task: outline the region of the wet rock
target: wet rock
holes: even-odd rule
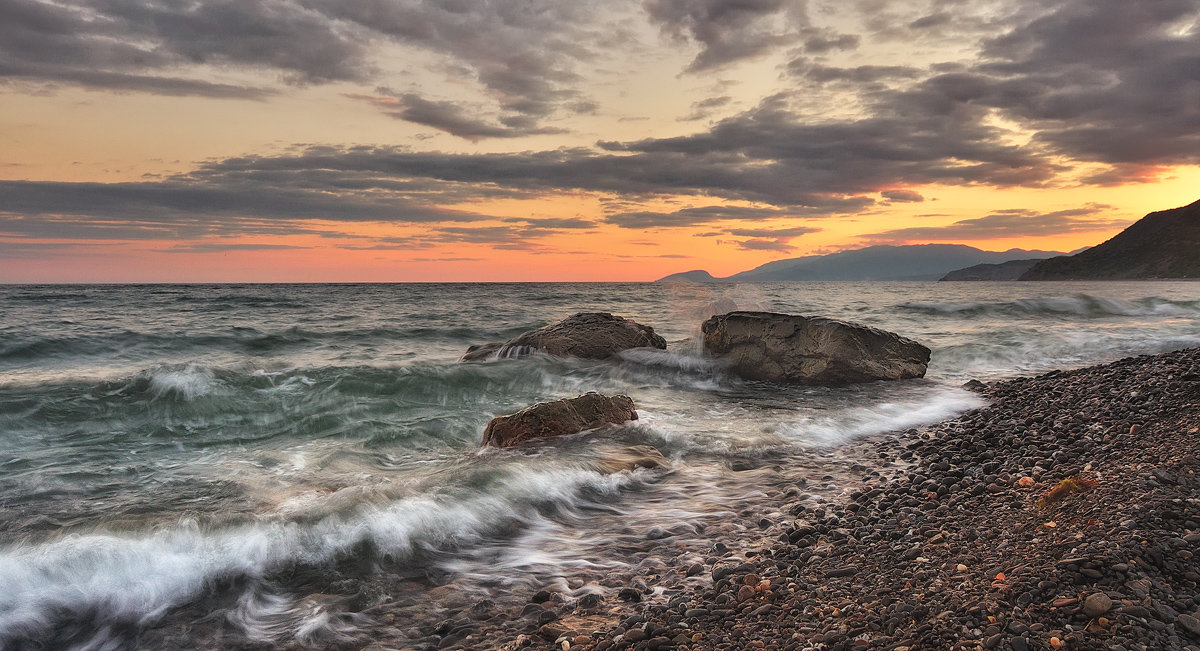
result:
[[[587,359],[607,359],[624,350],[645,347],[666,349],[666,341],[650,327],[625,318],[606,313],[577,313],[557,323],[524,333],[506,342],[471,346],[461,359],[465,361],[477,361],[489,359],[519,357],[539,352],[560,357],[575,357]]]
[[[500,447],[511,447],[527,441],[548,438],[575,433],[607,424],[618,424],[638,419],[632,399],[626,396],[605,396],[592,391],[579,397],[535,404],[511,415],[493,418],[485,428],[482,444]]]
[[[626,587],[621,589],[618,593],[618,598],[623,601],[636,603],[642,601],[642,594],[640,591],[633,588]]]
[[[714,317],[703,323],[704,348],[709,354],[728,361],[733,371],[745,378],[792,384],[823,384],[828,385],[924,377],[930,357],[930,350],[919,343],[892,333],[861,325],[820,317],[810,317],[762,312],[732,312]]]

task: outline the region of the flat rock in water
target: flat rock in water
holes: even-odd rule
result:
[[[775,313],[738,311],[712,317],[703,323],[704,349],[713,356],[730,362],[733,371],[742,377],[788,384],[807,384],[830,385],[924,377],[930,358],[930,350],[919,343],[893,333],[862,325],[821,317],[808,317]]]
[[[522,357],[538,352],[561,357],[577,357],[587,359],[607,359],[626,349],[647,347],[665,349],[667,342],[650,327],[625,318],[607,313],[577,313],[559,322],[526,332],[506,342],[471,346],[461,359],[466,362],[498,358]]]
[[[532,440],[556,437],[595,428],[605,424],[618,424],[638,419],[632,399],[624,395],[606,396],[592,392],[577,397],[536,404],[510,415],[493,418],[485,428],[482,444],[500,447],[510,447]]]

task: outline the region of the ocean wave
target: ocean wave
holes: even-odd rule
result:
[[[168,530],[142,536],[97,534],[79,535],[40,545],[13,546],[0,553],[0,647],[11,648],[25,643],[73,646],[81,641],[59,637],[74,630],[72,619],[84,618],[114,626],[150,627],[172,609],[195,598],[221,583],[243,583],[251,589],[275,570],[288,565],[322,565],[367,549],[393,563],[429,552],[483,544],[497,537],[512,537],[554,526],[552,520],[578,518],[589,502],[616,494],[647,475],[643,470],[608,475],[571,468],[513,469],[504,471],[467,496],[443,491],[417,495],[385,505],[365,507],[352,516],[328,517],[314,523],[266,522],[220,531],[207,531],[187,520]],[[311,615],[291,618],[298,626],[282,632],[276,625],[298,606],[256,596],[244,596],[246,608],[230,619],[252,637],[306,639],[315,620]],[[520,545],[501,546],[515,556],[500,564],[506,568],[554,561],[541,556],[521,561]]]
[[[147,373],[148,381],[148,391],[158,399],[172,398],[190,401],[198,397],[212,394],[217,387],[218,383],[212,371],[193,364],[177,369],[163,368],[152,370]]]
[[[107,357],[121,359],[142,358],[149,359],[182,355],[238,355],[267,356],[293,354],[304,350],[341,349],[388,346],[403,342],[404,347],[428,349],[430,344],[445,346],[459,352],[459,341],[466,342],[476,335],[476,331],[468,328],[390,327],[380,326],[322,329],[293,326],[276,329],[236,326],[218,330],[178,333],[125,329],[88,332],[82,325],[62,331],[47,331],[37,334],[14,331],[0,340],[0,367]]]
[[[1115,299],[1087,294],[1077,294],[1072,296],[1031,298],[991,303],[967,301],[955,302],[910,302],[899,305],[900,309],[922,313],[938,315],[1017,315],[1021,316],[1058,315],[1093,317],[1121,316],[1136,317],[1154,316],[1167,317],[1200,315],[1200,300],[1175,300],[1154,296],[1128,300]]]
[[[986,405],[986,401],[977,394],[963,389],[941,386],[933,389],[929,394],[917,398],[880,401],[869,405],[839,410],[830,414],[809,416],[784,424],[776,432],[802,445],[825,447],[837,446],[861,438],[936,423]]]

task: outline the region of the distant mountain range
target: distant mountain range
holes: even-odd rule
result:
[[[702,269],[673,274],[656,282],[770,282],[793,281],[867,281],[938,280],[950,272],[980,264],[1001,264],[1017,259],[1043,259],[1066,255],[1060,252],[1014,249],[1002,252],[985,251],[970,246],[954,244],[924,244],[899,246],[881,245],[820,256],[808,256],[776,261],[724,278],[717,278]]]
[[[1020,280],[1054,280],[1095,279],[1099,280],[1177,278],[1200,278],[1200,200],[1184,207],[1150,213],[1106,242],[1074,255],[1043,260],[1020,276]]]
[[[997,264],[981,264],[949,272],[939,280],[943,281],[1015,281],[1036,264],[1043,260],[1036,258],[1032,259],[1012,260]]]

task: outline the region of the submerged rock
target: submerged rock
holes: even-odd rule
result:
[[[625,318],[606,313],[577,313],[557,323],[524,333],[506,342],[471,346],[463,357],[461,361],[476,361],[494,358],[521,357],[537,352],[563,357],[577,357],[587,359],[605,359],[627,349],[645,347],[666,349],[666,341],[650,327]]]
[[[608,424],[620,424],[638,418],[632,399],[624,395],[605,396],[593,391],[577,397],[535,404],[514,414],[493,418],[485,428],[482,444],[500,447],[511,447],[530,440],[549,438],[574,433]]]
[[[781,383],[830,385],[923,377],[930,359],[930,350],[921,344],[893,333],[862,325],[826,318],[759,312],[738,311],[712,317],[702,324],[705,351],[730,363],[733,371],[742,377]]]

